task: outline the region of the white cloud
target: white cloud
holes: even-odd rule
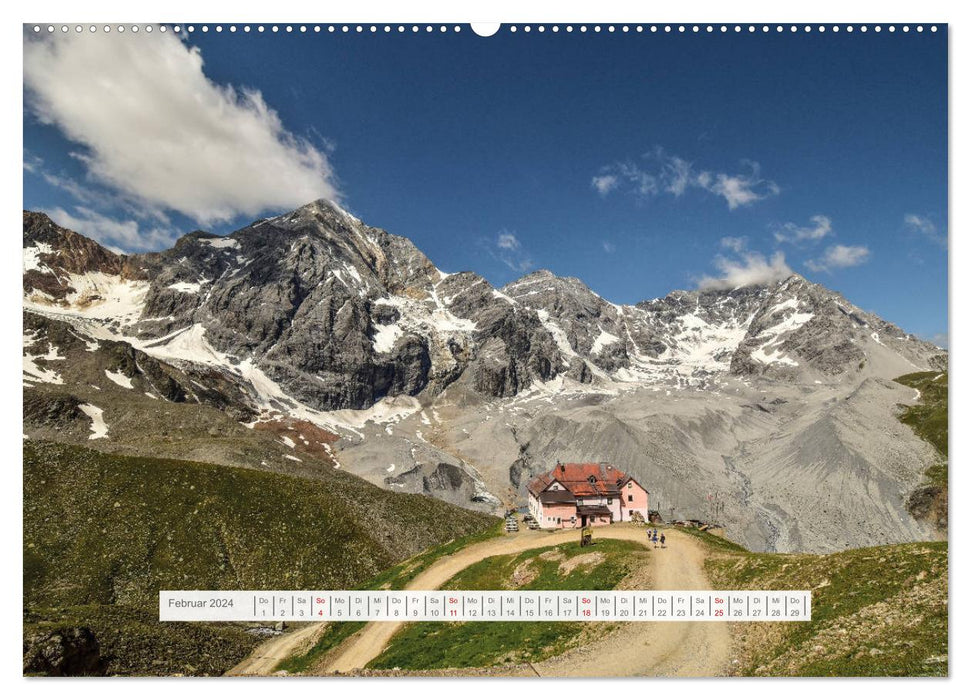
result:
[[[103,211],[116,209],[124,211],[140,220],[150,219],[160,224],[169,225],[170,219],[162,209],[136,201],[120,193],[108,192],[103,188],[93,188],[78,182],[70,176],[50,173],[42,158],[24,152],[24,169],[33,175],[43,180],[49,185],[67,193],[79,203],[90,208],[97,207]]]
[[[591,182],[592,186],[597,190],[600,195],[605,195],[616,188],[620,184],[617,175],[606,175],[594,176]]]
[[[820,258],[807,261],[806,265],[810,269],[817,272],[829,272],[836,269],[858,266],[866,262],[870,256],[870,251],[866,246],[860,245],[849,246],[840,244],[836,244],[827,248]]]
[[[43,164],[43,160],[30,152],[26,148],[23,151],[23,169],[30,173],[38,173]]]
[[[643,156],[651,167],[644,167],[632,162],[620,162],[602,168],[600,174],[592,178],[592,186],[602,195],[624,188],[642,197],[651,196],[664,192],[679,198],[691,188],[697,188],[716,194],[724,199],[730,210],[749,205],[780,193],[780,188],[775,182],[761,177],[759,165],[752,161],[742,161],[748,172],[733,174],[694,169],[693,164],[675,155],[668,155],[659,147]]]
[[[666,191],[678,197],[683,194],[691,182],[692,177],[691,164],[683,159],[676,156],[672,156],[663,163],[662,170],[662,179],[665,183],[664,187]]]
[[[714,259],[720,275],[702,277],[698,282],[698,289],[733,289],[737,287],[745,287],[751,284],[768,284],[783,280],[792,274],[792,269],[787,265],[785,256],[780,252],[775,252],[769,260],[762,253],[748,252],[742,253],[740,258],[728,258],[721,255]]]
[[[24,40],[24,79],[28,106],[41,121],[57,126],[67,138],[85,148],[76,156],[86,164],[91,178],[148,207],[177,211],[203,224],[232,219],[240,215],[256,216],[264,211],[298,206],[318,198],[340,199],[326,154],[307,140],[291,134],[257,90],[217,85],[204,74],[201,53],[170,34],[73,34],[49,38]]]
[[[606,240],[601,243],[604,251],[609,254],[616,252],[616,244]]]
[[[705,276],[699,280],[698,287],[703,290],[718,289],[730,289],[752,285],[762,285],[783,280],[793,274],[786,262],[783,252],[775,252],[769,260],[763,254],[755,252],[745,252],[738,258],[716,257],[714,262],[720,273],[720,276]]]
[[[632,162],[623,162],[614,166],[619,175],[629,184],[631,189],[637,194],[641,196],[648,196],[657,194],[659,187],[659,180],[658,176],[647,172]]]
[[[741,253],[746,248],[747,242],[747,237],[731,237],[729,236],[720,238],[720,243],[721,247],[732,251],[736,253]]]
[[[489,248],[489,253],[495,258],[514,271],[521,273],[530,270],[533,266],[532,258],[514,233],[503,229],[498,233],[494,242],[494,246]]]
[[[936,227],[930,219],[914,214],[908,214],[904,216],[904,221],[907,226],[913,230],[927,234],[936,232]]]
[[[805,241],[814,242],[832,234],[832,223],[828,216],[820,215],[815,215],[810,218],[810,226],[799,226],[791,222],[783,224],[773,233],[776,241],[796,243]]]
[[[912,232],[921,234],[933,242],[943,247],[947,247],[947,237],[938,232],[937,226],[927,217],[914,214],[907,214],[904,218],[904,224],[907,229]]]
[[[730,210],[756,202],[778,194],[780,190],[776,183],[759,177],[759,166],[755,163],[751,163],[751,173],[731,175],[723,173],[715,174],[713,182],[709,180],[707,172],[704,181],[711,183],[705,186],[708,190],[723,197],[726,201]]]
[[[505,250],[518,250],[521,248],[521,244],[515,234],[504,231],[498,234],[496,244],[498,248]]]
[[[160,250],[170,246],[177,236],[175,231],[161,227],[143,228],[137,221],[113,219],[84,206],[75,206],[73,214],[61,208],[46,208],[45,212],[58,225],[75,231],[95,240],[116,252],[139,250]]]

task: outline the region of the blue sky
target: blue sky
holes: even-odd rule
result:
[[[798,272],[913,332],[942,342],[947,329],[947,33],[645,34],[502,32],[486,40],[465,29],[459,33],[351,34],[194,33],[187,43],[156,36],[28,39],[25,50],[25,208],[47,210],[56,220],[122,250],[158,249],[195,227],[226,234],[263,214],[283,212],[318,196],[334,197],[368,223],[412,239],[443,271],[476,270],[498,286],[540,267],[582,279],[611,302],[630,303],[682,289]]]

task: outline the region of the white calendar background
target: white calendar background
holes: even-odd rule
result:
[[[466,621],[521,621],[538,620],[575,621],[807,621],[811,619],[811,595],[809,591],[641,591],[160,591],[160,621],[167,621]]]

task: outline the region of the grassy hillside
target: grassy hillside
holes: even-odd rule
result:
[[[162,625],[156,621],[158,589],[245,589],[356,588],[407,557],[440,543],[491,528],[497,519],[425,497],[390,493],[337,470],[320,481],[250,470],[181,461],[106,454],[73,446],[29,441],[24,443],[24,580],[25,639],[49,633],[53,626],[92,628],[109,673],[220,673],[237,662],[258,641],[232,625]],[[180,645],[172,639],[193,636],[199,641]]]
[[[896,381],[920,392],[920,398],[917,404],[905,407],[899,417],[902,422],[912,427],[916,434],[933,446],[940,456],[940,461],[927,470],[925,475],[927,483],[915,490],[908,499],[908,508],[915,517],[931,520],[941,531],[947,531],[948,491],[948,373],[920,372],[897,377]]]
[[[184,675],[203,676],[220,675],[247,656],[261,640],[242,625],[223,623],[159,623],[157,607],[151,610],[121,605],[81,605],[24,610],[24,675],[114,675],[131,676]],[[61,641],[81,631],[87,632],[90,636],[86,643]]]
[[[392,639],[389,645],[368,667],[376,669],[413,669],[472,668],[545,659],[573,647],[589,636],[599,636],[614,626],[610,623],[539,622],[467,623],[416,623],[405,625]],[[606,590],[615,588],[634,571],[644,571],[649,553],[637,543],[618,540],[602,540],[593,552],[574,543],[531,550],[517,554],[489,557],[465,569],[441,587],[446,590],[538,590],[549,589],[572,590]],[[277,669],[300,674],[319,666],[330,652],[365,625],[359,622],[330,623],[309,650],[281,662]],[[473,543],[482,536],[471,536],[458,546],[446,545],[432,550],[390,570],[370,583],[368,587],[398,589],[438,558]]]
[[[500,520],[494,526],[434,547],[383,572],[362,586],[361,590],[402,590],[410,581],[440,558],[447,556],[478,542],[494,537],[500,536],[503,532],[503,525]],[[301,673],[313,667],[333,649],[354,633],[364,626],[364,622],[330,622],[310,648],[285,659],[277,665],[276,670],[291,673]]]
[[[944,676],[948,668],[947,542],[917,543],[860,549],[825,555],[750,553],[712,535],[701,534],[711,553],[705,567],[713,587],[728,589],[811,590],[813,595],[812,622],[800,623],[737,624],[741,642],[735,667],[737,675],[776,676]]]
[[[914,373],[898,377],[895,381],[920,391],[921,396],[917,404],[907,408],[901,416],[901,421],[911,426],[918,435],[935,447],[946,460],[948,453],[948,373],[931,372]]]
[[[586,636],[603,634],[610,623],[539,622],[439,623],[424,622],[405,625],[384,650],[368,667],[377,669],[418,669],[469,668],[542,660],[578,645]],[[601,540],[593,552],[575,543],[526,551],[521,554],[489,557],[464,570],[442,587],[447,590],[612,590],[633,571],[644,566],[649,555],[641,545],[629,541]]]

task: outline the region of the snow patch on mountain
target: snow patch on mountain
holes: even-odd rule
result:
[[[776,349],[768,349],[772,343],[767,343],[753,351],[751,355],[752,358],[764,364],[779,363],[791,366],[798,366],[798,362],[782,354],[780,350]]]
[[[399,396],[392,398],[385,398],[377,402],[371,408],[359,410],[351,409],[344,409],[336,411],[326,412],[326,416],[341,425],[353,427],[359,429],[363,428],[369,423],[388,426],[421,411],[422,407],[419,401],[413,397],[405,396]]]
[[[108,431],[108,427],[103,416],[103,409],[91,404],[80,404],[79,409],[91,419],[91,433],[89,436],[89,440],[101,439],[107,437]]]
[[[128,377],[120,372],[114,372],[106,369],[104,372],[108,379],[120,387],[128,389],[133,389],[131,378]]]
[[[39,361],[49,362],[67,359],[60,355],[57,347],[49,342],[46,352],[38,354],[28,352],[26,348],[31,348],[39,341],[35,333],[24,333],[23,338],[23,349],[24,347],[22,370],[24,386],[29,386],[36,383],[41,383],[61,385],[64,381],[60,374],[54,370],[41,367],[36,363]]]
[[[573,349],[565,332],[557,323],[551,320],[549,312],[544,309],[538,309],[536,312],[541,323],[552,336],[557,346],[562,354],[569,357],[573,357],[577,354]]]
[[[116,323],[122,326],[130,325],[140,318],[146,297],[150,287],[149,282],[138,280],[127,280],[118,275],[112,275],[97,271],[91,271],[83,274],[67,273],[65,282],[74,290],[66,295],[63,302],[53,300],[44,293],[35,291],[27,294],[24,304],[25,308],[42,312],[50,310],[63,310],[82,318],[96,319]]]
[[[168,285],[167,288],[184,293],[190,294],[197,293],[201,290],[202,284],[205,282],[201,281],[196,283],[186,282],[179,282]]]
[[[451,313],[433,290],[428,300],[422,300],[393,295],[376,299],[372,304],[391,306],[399,310],[401,319],[395,324],[388,324],[396,326],[399,334],[405,331],[414,332],[424,335],[434,335],[469,334],[476,330],[476,323],[468,319],[458,317]],[[429,300],[435,306],[429,310]],[[389,329],[385,333],[395,333]]]
[[[381,353],[387,353],[391,352],[396,342],[402,336],[403,331],[398,324],[389,324],[387,325],[375,324],[375,335],[373,341],[373,346],[376,352]]]
[[[239,242],[233,238],[229,237],[216,237],[214,238],[205,238],[199,239],[201,243],[215,249],[224,249],[239,248]]]
[[[789,309],[794,309],[793,313],[786,315],[783,319],[760,334],[759,339],[766,339],[763,343],[751,353],[751,357],[762,364],[780,363],[791,366],[799,366],[798,362],[783,354],[779,348],[785,341],[785,335],[800,328],[814,317],[814,313],[801,313],[795,310],[799,308],[798,300],[790,299],[772,307],[767,314],[771,318]]]
[[[494,298],[504,301],[509,304],[515,306],[517,302],[510,297],[499,290],[493,288],[492,293]]]
[[[25,353],[23,357],[23,380],[26,386],[32,383],[43,383],[60,385],[64,383],[62,376],[56,371],[39,367],[35,361],[40,357]]]
[[[615,343],[619,342],[620,338],[608,332],[601,329],[591,348],[591,355],[598,355],[604,348]]]
[[[191,326],[181,329],[159,339],[145,343],[133,339],[129,340],[149,354],[164,360],[179,360],[211,365],[227,365],[231,364],[227,355],[216,350],[206,339],[206,329],[200,322]]]
[[[51,254],[54,252],[52,246],[46,243],[40,242],[35,242],[34,245],[23,248],[23,271],[36,270],[49,273],[51,272],[50,268],[40,261],[39,255],[44,254]]]

